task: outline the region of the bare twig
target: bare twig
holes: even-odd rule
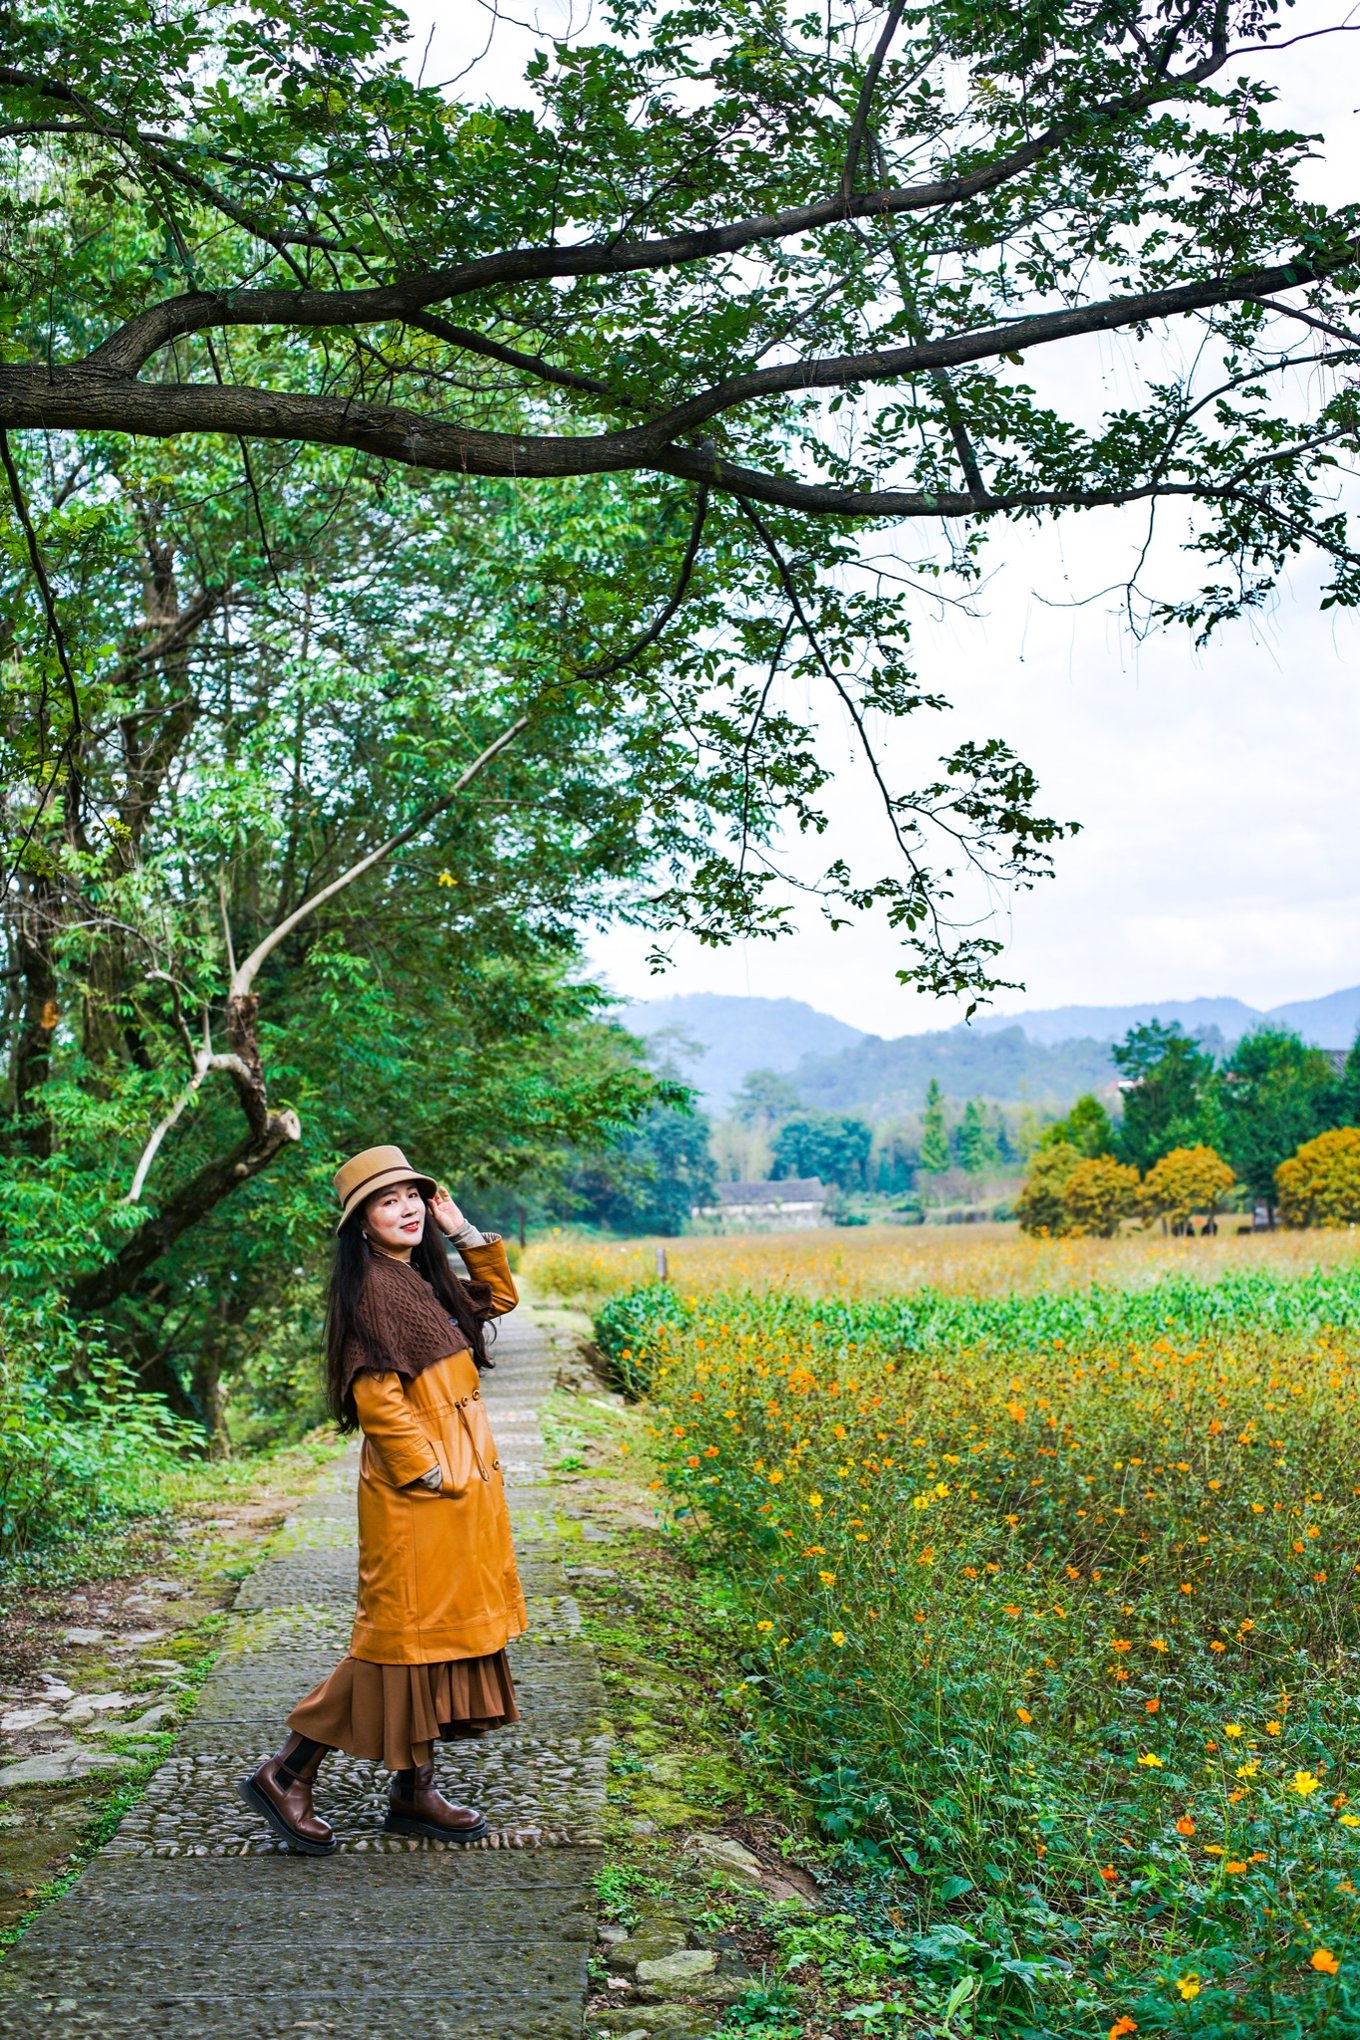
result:
[[[454,786],[412,820],[345,871],[306,899],[268,934],[233,972],[228,1001],[234,1003],[250,996],[260,968],[277,947],[307,918],[436,820],[468,785],[530,725],[532,717],[526,713],[517,719],[477,756],[459,777]]]

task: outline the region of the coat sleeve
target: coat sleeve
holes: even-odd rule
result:
[[[517,1307],[519,1297],[509,1266],[503,1241],[498,1238],[488,1238],[481,1247],[464,1246],[460,1251],[473,1282],[485,1286],[490,1295],[489,1307],[484,1306],[478,1314],[488,1319],[509,1313]]]
[[[410,1411],[399,1376],[394,1372],[377,1373],[367,1372],[356,1375],[351,1388],[360,1427],[373,1446],[390,1481],[399,1488],[409,1485],[440,1464],[433,1446]]]

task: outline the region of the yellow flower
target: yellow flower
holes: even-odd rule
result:
[[[1305,1798],[1319,1789],[1321,1781],[1309,1771],[1299,1769],[1294,1775],[1289,1788],[1300,1796]]]
[[[814,1491],[807,1497],[809,1506],[815,1510],[819,1510],[822,1506],[823,1498],[819,1492]]]
[[[1163,1768],[1163,1761],[1154,1753],[1148,1752],[1139,1756],[1137,1760],[1138,1765],[1150,1768]]]
[[[831,1641],[838,1647],[843,1647],[846,1640],[844,1632],[838,1630],[831,1633]]]
[[[1240,1738],[1244,1733],[1243,1725],[1236,1723],[1229,1723],[1224,1725],[1223,1733],[1230,1739]]]
[[[1344,1813],[1339,1816],[1339,1824],[1349,1827],[1353,1827],[1360,1826],[1360,1817],[1354,1814]]]
[[[1275,1737],[1279,1736],[1282,1731],[1282,1724],[1277,1720],[1270,1720],[1265,1725],[1265,1730],[1268,1735]]]
[[[1183,2000],[1187,2002],[1193,2000],[1200,1992],[1202,1987],[1198,1973],[1191,1972],[1176,1980],[1176,1989]]]
[[[822,1569],[819,1572],[819,1578],[824,1585],[829,1585],[834,1583],[836,1575],[833,1571]]]
[[[777,1484],[781,1483],[784,1477],[782,1471],[775,1469],[768,1474],[768,1479],[771,1484]]]
[[[759,1631],[766,1632],[772,1630],[773,1624],[771,1620],[767,1619],[762,1619],[757,1622],[756,1626]]]

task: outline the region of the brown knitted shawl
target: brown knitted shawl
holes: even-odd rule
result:
[[[350,1337],[344,1351],[344,1399],[348,1404],[353,1380],[358,1373],[395,1371],[405,1380],[413,1380],[433,1363],[471,1346],[468,1337],[440,1303],[427,1279],[407,1263],[373,1253],[358,1313],[363,1327],[384,1359],[377,1365],[357,1337]],[[490,1285],[466,1280],[462,1283],[474,1315],[483,1323],[494,1315]]]

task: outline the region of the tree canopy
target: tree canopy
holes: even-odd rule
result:
[[[921,588],[968,590],[988,531],[1009,520],[1172,500],[1189,512],[1201,586],[1153,609],[1204,630],[1261,601],[1286,562],[1308,547],[1328,563],[1328,601],[1354,602],[1359,584],[1334,481],[1355,440],[1356,209],[1309,200],[1299,178],[1313,140],[1273,120],[1272,54],[1286,40],[1272,0],[1059,0],[1047,6],[833,2],[813,17],[773,0],[613,0],[590,31],[543,47],[528,68],[526,106],[457,97],[411,76],[404,15],[383,0],[314,6],[62,1],[0,8],[3,291],[0,307],[0,430],[7,434],[209,438],[234,460],[263,522],[273,508],[256,475],[264,447],[330,449],[367,481],[398,467],[505,486],[518,496],[608,479],[634,535],[617,549],[615,576],[565,612],[527,576],[523,600],[557,624],[550,663],[527,662],[500,706],[506,745],[570,704],[608,726],[644,699],[663,762],[644,777],[667,792],[671,741],[688,744],[721,825],[652,895],[654,917],[717,941],[787,922],[768,849],[776,820],[818,836],[826,826],[815,716],[845,713],[877,779],[892,855],[884,870],[853,871],[835,855],[815,883],[833,917],[880,904],[912,948],[903,974],[930,990],[986,991],[1001,944],[950,902],[971,865],[1018,886],[1044,875],[1063,825],[1038,811],[1035,778],[1001,735],[979,731],[906,787],[879,760],[885,726],[942,705],[909,658]],[[44,711],[17,761],[37,800],[76,773],[89,716],[80,665],[61,654],[62,558],[53,559],[46,488],[26,515],[19,463],[6,451],[7,476],[48,627]],[[1132,394],[1091,415],[1069,366],[1094,334],[1122,335]],[[869,520],[896,527],[883,568],[864,571],[856,533]]]
[[[864,1186],[873,1137],[871,1127],[854,1117],[825,1113],[806,1113],[788,1117],[779,1126],[772,1145],[772,1178],[820,1178],[844,1191]]]

